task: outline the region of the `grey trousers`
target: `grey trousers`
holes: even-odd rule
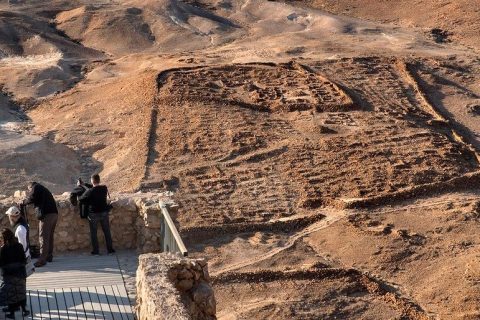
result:
[[[39,221],[39,234],[40,252],[40,256],[38,260],[39,262],[44,263],[49,259],[53,258],[54,242],[54,233],[58,218],[58,214],[50,214],[45,215],[44,219]]]

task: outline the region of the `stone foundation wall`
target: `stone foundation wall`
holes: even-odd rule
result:
[[[216,319],[216,304],[213,290],[209,282],[208,265],[204,259],[189,259],[170,254],[163,253],[161,254],[145,254],[140,256],[136,279],[137,283],[137,319],[142,320],[182,320],[186,319],[199,320],[211,320]]]
[[[159,200],[170,201],[161,195],[143,194],[118,194],[112,196],[113,209],[110,213],[110,223],[113,242],[116,249],[136,249],[140,252],[160,252],[160,219],[161,211],[159,205]],[[80,251],[86,251],[91,249],[88,219],[80,219],[78,208],[71,205],[68,199],[68,194],[56,197],[59,214],[55,235],[55,252]],[[9,197],[0,199],[0,227],[10,227],[8,217],[4,214],[9,207],[19,202],[20,198]],[[33,206],[28,206],[28,216],[30,227],[30,240],[32,245],[38,245],[38,220],[34,217]],[[104,238],[100,226],[98,226],[98,237],[101,251],[106,250]]]

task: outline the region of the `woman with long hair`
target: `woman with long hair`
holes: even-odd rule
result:
[[[27,276],[25,267],[26,263],[26,258],[23,246],[18,241],[13,232],[10,229],[4,228],[1,233],[1,239],[3,243],[0,249],[0,267],[2,271],[3,281],[0,287],[0,305],[7,305],[7,307],[2,310],[7,313],[6,317],[10,319],[15,319],[15,313],[20,307],[22,308],[23,316],[27,316],[31,313],[26,308],[26,280]]]

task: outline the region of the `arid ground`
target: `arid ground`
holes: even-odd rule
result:
[[[113,192],[170,191],[181,207],[176,218],[192,256],[207,256],[216,294],[218,319],[480,319],[480,23],[480,1],[412,1],[307,0],[293,1],[231,0],[6,1],[0,0],[0,194],[10,195],[31,180],[39,180],[58,194],[70,190],[76,179],[98,171]]]

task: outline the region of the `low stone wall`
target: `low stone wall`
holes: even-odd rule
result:
[[[156,194],[117,194],[112,196],[113,209],[110,214],[111,231],[115,249],[136,249],[140,252],[160,252],[160,219],[161,211],[159,205],[159,200],[170,201],[167,197]],[[67,195],[56,196],[59,215],[55,235],[55,252],[80,251],[86,251],[91,249],[89,227],[88,220],[80,218],[78,208],[71,205]],[[0,199],[0,227],[10,227],[8,217],[4,214],[9,207],[20,201],[19,198],[11,197]],[[30,238],[32,245],[38,245],[38,220],[34,217],[33,208],[29,205],[28,214],[30,229]],[[104,238],[99,225],[98,237],[101,249],[105,250]]]
[[[142,320],[185,320],[189,319],[196,320],[211,320],[216,319],[216,304],[213,290],[209,282],[208,265],[204,259],[192,259],[180,257],[175,255],[162,253],[163,254],[145,254],[140,256],[136,279],[137,283],[137,319]]]

